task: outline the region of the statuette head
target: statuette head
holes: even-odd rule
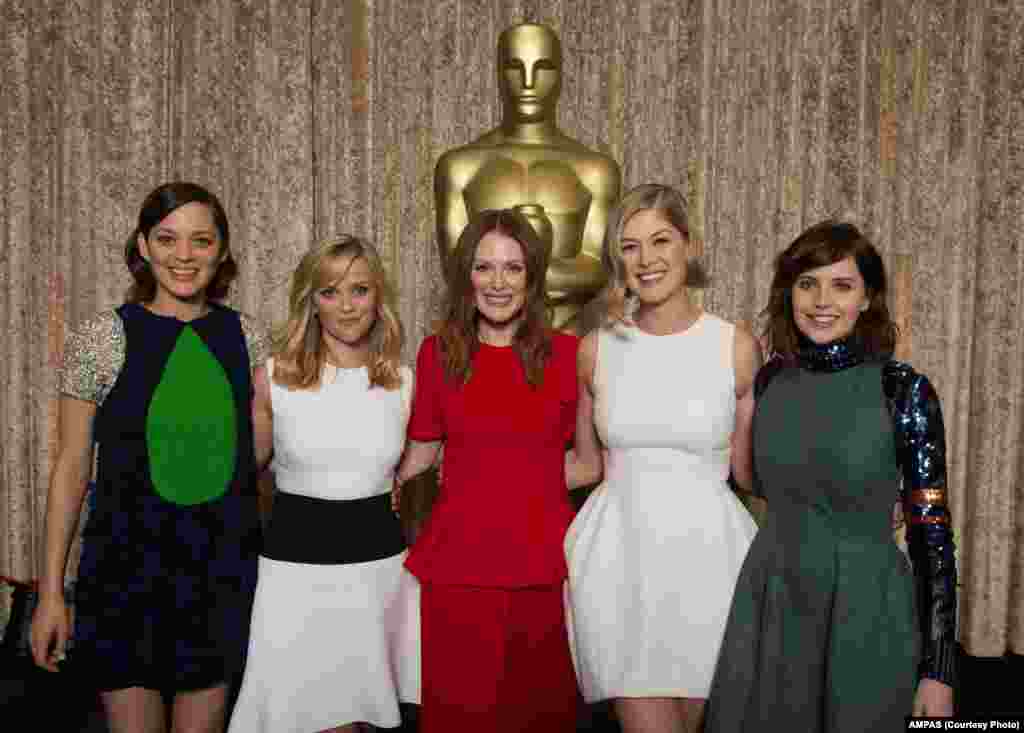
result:
[[[536,24],[519,24],[506,29],[498,39],[498,78],[505,116],[519,122],[531,122],[551,119],[561,88],[562,57],[559,39],[549,27]]]

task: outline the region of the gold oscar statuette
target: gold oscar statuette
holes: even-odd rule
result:
[[[562,83],[562,54],[560,42],[553,30],[538,24],[519,24],[506,29],[499,37],[497,52],[498,79],[502,105],[501,125],[468,144],[445,152],[436,164],[435,177],[438,245],[444,262],[472,214],[489,209],[520,208],[551,246],[551,259],[545,282],[555,328],[579,332],[582,306],[598,292],[606,279],[600,263],[600,249],[610,211],[619,197],[621,176],[618,164],[611,157],[590,149],[558,130],[555,111]]]

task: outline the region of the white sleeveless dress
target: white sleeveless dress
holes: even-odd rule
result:
[[[405,551],[380,560],[337,565],[303,564],[260,557],[248,655],[242,687],[230,723],[229,733],[311,733],[362,720],[385,729],[401,725],[398,701],[419,701],[419,628],[418,583],[403,567]],[[327,500],[362,499],[388,493],[404,444],[413,380],[411,370],[402,367],[403,385],[397,390],[370,389],[367,369],[337,369],[328,365],[319,391],[288,390],[271,382],[274,452],[272,467],[279,491]],[[266,363],[272,375],[273,361]]]
[[[590,495],[568,531],[565,544],[569,571],[569,624],[578,679],[587,702],[618,697],[707,697],[738,573],[757,527],[726,482],[730,465],[730,439],[735,423],[734,326],[706,313],[684,332],[661,336],[647,334],[634,327],[599,331],[595,375],[595,426],[606,449],[604,482]]]

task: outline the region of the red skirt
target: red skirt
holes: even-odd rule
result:
[[[454,731],[478,731],[492,733],[573,733],[581,702],[569,648],[561,586],[513,589],[421,584],[422,692],[419,733],[450,733]]]

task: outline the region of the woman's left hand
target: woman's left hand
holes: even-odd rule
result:
[[[912,713],[914,717],[953,717],[953,690],[950,685],[928,678],[923,678],[919,683],[913,704]]]
[[[904,526],[905,522],[905,518],[902,501],[895,501],[892,514],[892,529],[894,532]]]

